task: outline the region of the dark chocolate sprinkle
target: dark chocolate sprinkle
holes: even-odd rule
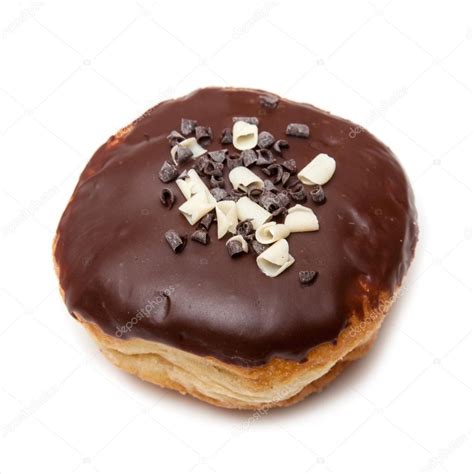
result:
[[[175,130],[173,130],[167,137],[167,139],[171,147],[175,146],[177,144],[185,139],[185,137]]]
[[[204,155],[195,161],[194,168],[200,176],[210,176],[221,177],[223,174],[224,165],[221,163],[217,163],[211,160],[207,155]]]
[[[289,191],[290,196],[294,201],[299,202],[305,201],[307,197],[302,183],[298,183],[292,188]]]
[[[288,171],[284,171],[282,175],[282,177],[281,182],[283,186],[286,186],[288,181],[290,177],[290,173]]]
[[[290,176],[287,181],[284,185],[287,188],[291,188],[295,186],[296,185],[301,183],[299,179],[295,176]],[[282,177],[282,181],[283,183],[283,179]]]
[[[175,158],[178,164],[182,164],[193,156],[193,154],[190,148],[182,146],[178,144],[176,149],[176,153]]]
[[[161,192],[160,198],[160,202],[166,207],[170,210],[172,208],[175,201],[175,197],[173,192],[171,189],[167,188],[163,188]]]
[[[293,174],[297,171],[297,167],[296,162],[294,159],[288,159],[281,163],[281,166],[291,173],[292,174]]]
[[[208,155],[203,155],[196,160],[193,166],[194,170],[198,173],[198,175],[202,177],[206,175],[205,170],[210,160],[207,156]]]
[[[263,95],[260,95],[259,98],[260,104],[264,107],[270,109],[275,109],[278,105],[279,101],[279,97],[275,95],[271,94],[267,94]]]
[[[264,191],[273,192],[275,193],[278,192],[278,188],[275,185],[271,180],[265,179],[264,182]]]
[[[196,120],[188,119],[181,119],[181,133],[185,136],[191,135],[194,132],[197,125],[197,121]]]
[[[178,177],[179,173],[175,165],[174,165],[167,161],[165,161],[162,166],[159,173],[159,177],[162,182],[167,183],[174,180]]]
[[[228,197],[229,200],[237,201],[242,197],[246,195],[246,193],[242,191],[236,190],[231,190]]]
[[[250,245],[253,251],[256,255],[259,255],[265,251],[268,247],[268,245],[263,244],[259,242],[256,240],[252,240],[250,243]]]
[[[168,243],[174,252],[177,253],[181,252],[184,248],[186,244],[186,236],[182,236],[176,231],[172,229],[171,229],[165,232],[165,238]]]
[[[206,245],[208,244],[208,234],[206,230],[202,229],[197,229],[197,230],[193,232],[191,236],[191,240],[195,241],[201,244]]]
[[[221,177],[223,176],[223,172],[224,166],[222,163],[218,163],[213,161],[209,159],[208,158],[203,169],[204,174],[208,176],[213,176],[217,178]]]
[[[312,199],[315,203],[319,205],[323,204],[326,200],[325,192],[324,191],[322,186],[320,185],[315,185],[315,187],[310,191],[310,195]]]
[[[247,193],[249,197],[255,201],[258,201],[259,197],[262,193],[262,191],[263,191],[258,183],[251,183],[247,188]]]
[[[257,158],[256,165],[261,166],[266,166],[271,164],[275,161],[272,154],[270,150],[266,149],[259,149],[261,150],[257,150]]]
[[[287,208],[283,207],[280,207],[271,213],[273,218],[282,217],[286,216],[288,213],[288,212]]]
[[[233,117],[233,123],[235,123],[238,121],[243,121],[250,124],[257,125],[257,126],[259,125],[259,121],[257,117],[245,117],[235,116],[237,117]]]
[[[213,135],[211,127],[201,126],[196,126],[195,131],[196,139],[199,144],[203,145],[207,145],[212,141]]]
[[[280,139],[276,141],[273,146],[273,150],[277,153],[281,155],[282,153],[282,149],[286,149],[289,148],[289,144],[286,140]]]
[[[271,147],[275,140],[274,136],[270,133],[266,131],[263,131],[259,133],[258,138],[258,146],[261,148],[267,148]]]
[[[227,161],[227,166],[229,171],[233,169],[238,166],[242,166],[243,161],[240,155],[232,154],[231,154],[227,157],[226,163]]]
[[[225,184],[225,181],[223,176],[216,176],[212,175],[210,179],[210,184],[211,188],[218,188],[216,187],[224,188]]]
[[[217,200],[215,201],[220,201],[226,199],[228,196],[228,194],[226,190],[220,187],[213,187],[215,188],[211,188],[210,191],[211,195]]]
[[[262,171],[269,176],[273,176],[273,180],[274,184],[278,184],[281,181],[283,173],[283,169],[281,165],[279,164],[273,164],[262,170]]]
[[[214,211],[208,213],[199,221],[199,225],[203,227],[204,229],[209,230],[214,220]]]
[[[300,283],[307,285],[313,283],[318,275],[318,273],[319,272],[306,270],[307,271],[300,271],[299,274],[299,279]]]
[[[223,163],[225,160],[227,156],[227,150],[225,149],[221,149],[223,150],[212,151],[208,153],[210,158],[215,162],[218,163]]]
[[[262,193],[259,200],[259,204],[265,209],[269,212],[273,212],[279,208],[280,206],[281,208],[280,202],[278,198],[274,193],[270,192],[266,192]]]
[[[231,240],[226,243],[227,250],[231,258],[232,257],[233,258],[244,253],[242,243],[236,240]]]
[[[232,144],[233,142],[232,128],[226,128],[222,131],[221,136],[221,138],[220,143],[225,145],[226,144]]]
[[[303,138],[308,138],[310,134],[309,128],[306,124],[294,123],[289,123],[286,130],[286,135],[291,136]]]
[[[249,167],[257,162],[257,155],[255,151],[251,149],[248,150],[243,150],[240,155],[241,158],[244,166]]]
[[[236,233],[237,235],[241,235],[245,240],[252,240],[255,234],[251,219],[246,219],[246,220],[239,222],[236,228]]]
[[[280,205],[281,206],[286,208],[287,207],[291,204],[290,197],[288,191],[284,190],[284,191],[279,192],[276,196]]]

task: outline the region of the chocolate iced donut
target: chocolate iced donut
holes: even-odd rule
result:
[[[322,388],[351,361],[361,356],[369,347],[398,292],[413,257],[417,238],[416,212],[409,182],[392,152],[367,131],[350,122],[306,104],[293,102],[256,89],[206,88],[153,107],[102,145],[87,164],[59,223],[53,252],[62,293],[69,312],[92,334],[107,357],[118,366],[150,382],[180,391],[222,407],[255,408],[289,405]],[[293,229],[282,241],[288,242],[291,263],[275,277],[265,274],[256,256],[270,247],[258,240],[257,220],[245,220],[239,209],[237,230],[231,225],[223,238],[218,238],[222,222],[215,222],[216,204],[224,200],[230,210],[244,197],[266,211],[264,222],[275,221],[284,232],[295,206],[303,206],[316,224],[309,233]],[[206,207],[198,200],[199,219],[193,220],[194,206],[187,217],[182,206],[196,195],[183,184],[192,172],[205,185],[202,194]],[[315,174],[327,172],[326,164],[336,164],[328,182],[318,183],[318,178],[305,178],[303,169],[323,155],[332,162],[319,163]],[[243,168],[257,176],[257,183],[235,187],[228,175],[234,168]],[[237,145],[237,123],[248,132]]]

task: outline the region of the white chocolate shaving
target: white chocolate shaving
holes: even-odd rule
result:
[[[325,184],[330,180],[334,173],[336,168],[336,163],[334,159],[326,154],[323,153],[319,154],[296,175],[302,183],[306,185],[312,185],[317,184],[321,185]]]
[[[188,171],[187,176],[183,179],[178,179],[176,182],[179,188],[187,200],[187,201],[180,206],[179,209],[183,214],[191,225],[195,224],[198,221],[207,213],[211,211],[216,205],[216,201],[205,184],[194,169]]]
[[[281,239],[285,239],[290,233],[290,228],[285,224],[278,224],[272,221],[264,224],[259,227],[256,231],[255,237],[257,241],[263,244],[268,244],[273,243]]]
[[[300,232],[317,231],[319,228],[319,223],[317,217],[311,208],[307,207],[298,204],[288,210],[288,215],[286,216],[284,224],[290,228],[290,232]]]
[[[215,206],[215,202],[210,202],[207,195],[205,191],[200,191],[195,194],[188,200],[181,205],[179,209],[183,214],[191,225],[195,224],[206,214],[212,210]]]
[[[177,164],[176,158],[177,148],[178,150],[178,145],[184,147],[189,148],[193,154],[193,159],[201,156],[207,152],[207,150],[200,146],[195,137],[191,137],[182,141],[178,144],[172,147],[170,152],[173,162]]]
[[[218,239],[220,239],[228,232],[235,234],[238,222],[237,213],[237,204],[233,201],[227,200],[225,201],[221,201],[216,203],[216,212],[218,231]]]
[[[234,190],[240,189],[246,192],[248,191],[248,187],[252,184],[254,188],[263,189],[264,185],[263,180],[250,170],[243,166],[238,166],[229,171],[229,179],[231,182]]]
[[[186,178],[182,179],[177,179],[176,183],[186,199],[190,199],[194,195],[200,191],[205,191],[208,196],[212,197],[206,185],[202,180],[194,169],[190,169],[187,173]]]
[[[253,227],[255,230],[271,218],[271,214],[262,207],[247,197],[245,196],[240,198],[237,202],[237,212],[238,220],[241,221],[251,218]]]
[[[242,245],[242,250],[247,254],[249,249],[247,241],[240,235],[236,235],[228,239],[226,243],[227,244],[228,242],[236,240],[237,241]]]
[[[276,277],[294,263],[295,259],[289,254],[289,247],[288,243],[284,238],[276,242],[259,255],[256,260],[259,268],[264,274],[270,277]]]
[[[247,122],[241,121],[236,121],[233,126],[233,144],[236,149],[241,150],[246,150],[254,148],[257,144],[258,140],[258,129],[257,125],[251,124]]]

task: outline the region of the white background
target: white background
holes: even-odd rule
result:
[[[472,333],[474,88],[473,14],[471,1],[287,1],[101,2],[94,0],[67,2],[0,2],[0,272],[0,473],[187,472],[202,473],[283,472],[287,473],[352,472],[473,472],[473,337]],[[379,340],[368,357],[351,368],[326,390],[294,407],[263,414],[230,412],[142,383],[107,363],[79,325],[70,317],[61,301],[51,259],[51,247],[56,225],[79,174],[94,150],[109,136],[155,103],[207,85],[255,86],[319,106],[364,125],[392,147],[405,167],[415,190],[421,233],[416,259],[407,282],[407,289],[383,327]]]

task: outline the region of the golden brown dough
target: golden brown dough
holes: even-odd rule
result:
[[[106,357],[118,367],[144,380],[197,398],[217,406],[235,409],[263,409],[289,406],[302,400],[312,393],[320,391],[340,374],[347,365],[365,355],[375,340],[381,324],[395,297],[382,297],[379,309],[368,312],[363,320],[353,317],[346,328],[340,334],[336,343],[325,343],[312,350],[305,362],[275,359],[262,366],[249,368],[228,364],[211,357],[203,357],[160,343],[136,338],[126,340],[107,335],[95,324],[87,321],[76,315],[80,322],[96,341]]]

